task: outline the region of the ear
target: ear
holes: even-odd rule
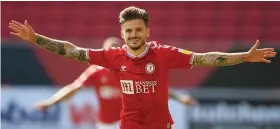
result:
[[[124,34],[121,28],[121,36],[123,40],[124,38]]]
[[[146,37],[147,39],[150,35],[150,30],[151,29],[147,28]]]

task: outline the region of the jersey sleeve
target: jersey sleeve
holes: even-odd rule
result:
[[[112,48],[108,48],[110,49],[88,49],[87,55],[89,64],[92,64],[105,67],[106,68],[110,68],[111,66],[111,62],[114,56],[116,49]]]
[[[179,69],[184,68],[188,69],[192,67],[192,64],[194,56],[195,53],[191,51],[186,50],[174,47],[165,45],[163,45],[161,49],[163,49],[162,52],[162,56],[163,54],[167,65],[169,69]]]
[[[98,66],[92,65],[91,65],[73,82],[74,85],[79,86],[87,87],[89,86],[93,86],[93,83],[99,70],[98,71]]]

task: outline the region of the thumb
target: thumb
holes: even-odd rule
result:
[[[34,32],[33,28],[30,26],[27,20],[25,20],[25,26],[30,30],[33,32]]]
[[[255,44],[250,50],[251,51],[253,51],[257,49],[260,43],[260,41],[258,39]]]

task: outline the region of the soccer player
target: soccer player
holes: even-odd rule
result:
[[[259,45],[259,40],[257,40],[255,44],[248,52],[230,53],[217,52],[197,53],[172,46],[163,45],[160,41],[155,41],[147,42],[146,40],[150,35],[150,30],[148,26],[149,20],[149,15],[145,10],[135,7],[129,7],[121,11],[119,17],[119,21],[121,28],[121,36],[127,44],[122,47],[105,49],[89,49],[76,46],[72,43],[66,41],[56,40],[36,33],[28,23],[26,20],[24,24],[14,21],[9,22],[9,27],[15,32],[11,32],[11,34],[29,42],[36,44],[49,51],[65,57],[71,59],[88,62],[90,63],[108,68],[112,73],[120,82],[122,90],[122,103],[123,107],[121,113],[120,129],[171,129],[170,119],[171,119],[168,106],[168,71],[171,69],[179,69],[183,68],[188,69],[194,66],[227,66],[239,64],[245,62],[263,62],[268,63],[272,62],[266,58],[275,57],[276,53],[273,48],[269,48],[257,49]]]
[[[72,83],[66,86],[50,98],[46,100],[40,102],[36,105],[42,110],[45,110],[50,107],[73,96],[76,92],[80,91],[82,87],[95,86],[98,100],[100,103],[98,114],[98,118],[97,129],[115,129],[117,124],[120,120],[121,104],[121,95],[119,83],[110,72],[109,70],[101,66],[91,65]],[[196,104],[196,100],[188,97],[184,97],[178,94],[174,90],[169,90],[169,97],[179,102],[188,106],[191,105]],[[105,40],[103,46],[104,49],[108,49],[111,47],[120,47],[121,41],[119,38],[114,37],[110,37]],[[173,121],[171,118],[170,122],[173,123]]]
[[[95,65],[90,65],[74,82],[66,86],[56,93],[50,98],[46,100],[40,102],[36,105],[42,110],[46,110],[49,107],[61,102],[72,97],[75,93],[79,91],[84,87],[94,86],[98,101],[100,106],[99,109],[97,119],[98,120],[97,125],[97,129],[116,129],[120,118],[120,112],[122,107],[121,98],[120,86],[119,81],[116,80],[109,70],[103,67]],[[111,47],[120,47],[122,41],[116,37],[110,37],[105,40],[103,46],[104,49],[107,49]]]

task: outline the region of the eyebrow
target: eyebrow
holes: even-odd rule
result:
[[[126,31],[131,31],[133,29],[128,28],[126,29],[124,30]]]
[[[143,30],[143,28],[139,27],[137,27],[136,30]],[[127,28],[124,30],[133,30],[131,28]]]

